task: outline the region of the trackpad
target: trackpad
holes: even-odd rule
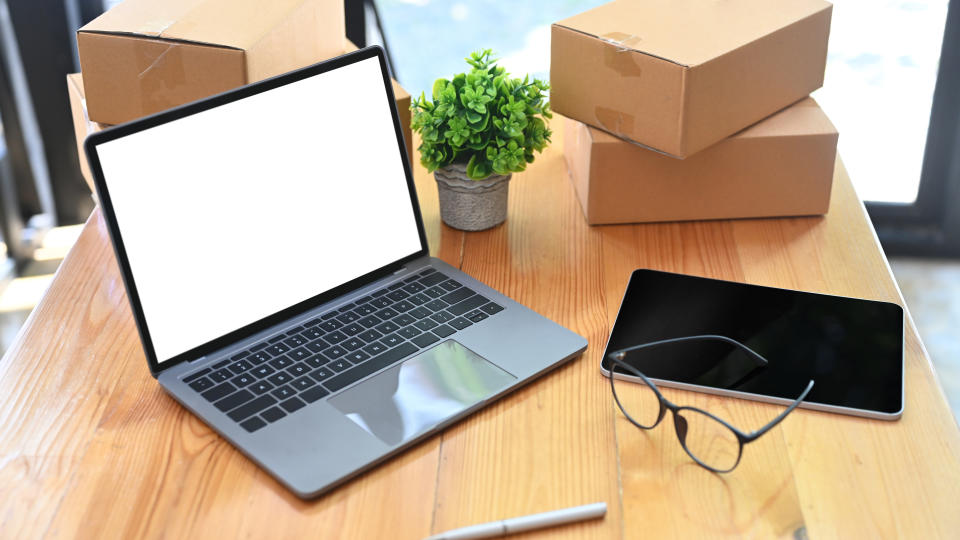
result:
[[[392,446],[403,442],[495,394],[512,383],[517,378],[453,340],[448,340],[330,399],[330,403],[363,429]]]

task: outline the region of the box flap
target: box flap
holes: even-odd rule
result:
[[[617,0],[561,21],[555,24],[613,43],[625,49],[634,50],[686,66],[698,65],[738,48],[796,21],[831,7],[828,2],[821,0],[697,0]]]
[[[110,33],[140,35],[154,38],[180,40],[246,50],[270,29],[283,19],[290,10],[303,3],[306,0],[272,0],[268,2],[257,0],[125,0],[81,28],[79,32]]]

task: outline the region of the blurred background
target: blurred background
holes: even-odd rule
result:
[[[870,216],[956,416],[960,414],[960,118],[960,0],[837,0],[834,4],[825,86],[813,94],[840,131],[839,151]],[[0,0],[0,240],[0,351],[5,351],[40,298],[95,205],[82,178],[64,75],[80,71],[76,50],[75,30],[118,2],[114,0]],[[464,57],[477,48],[492,48],[510,72],[549,79],[550,23],[605,3],[601,0],[484,0],[345,0],[347,35],[357,45],[378,44],[386,47],[396,79],[414,96],[430,91],[433,79],[465,70]]]

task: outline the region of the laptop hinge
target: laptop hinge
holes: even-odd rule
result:
[[[198,358],[192,360],[188,360],[188,363],[195,363],[206,359],[206,355],[205,355]]]

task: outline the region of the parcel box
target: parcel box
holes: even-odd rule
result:
[[[89,115],[93,121],[109,124],[121,123],[308,65],[340,54],[344,49],[344,3],[336,0],[126,0],[79,29],[77,39]]]
[[[617,138],[607,133],[571,119],[565,119],[564,149],[570,175],[587,220],[591,224],[694,220],[826,214],[829,206],[838,134],[829,120],[813,99],[808,98],[685,160],[673,158]]]
[[[90,134],[100,131],[108,126],[89,120],[84,92],[83,80],[80,73],[66,75],[66,79],[69,99],[73,120],[78,152],[80,170],[84,179],[92,193],[96,193],[91,173],[83,145],[85,138]]]
[[[88,115],[84,91],[84,85],[81,73],[67,75],[67,85],[78,149],[79,164],[83,177],[91,191],[95,194],[95,189],[83,146],[86,136],[111,126],[91,121]],[[392,80],[393,89],[401,123],[401,129],[404,135],[408,156],[413,164],[413,157],[409,108],[411,100],[410,94],[403,89],[396,80]]]
[[[686,157],[721,140],[798,101],[822,85],[832,6],[822,0],[617,0],[552,25],[551,66],[551,104],[556,112],[673,156]]]

